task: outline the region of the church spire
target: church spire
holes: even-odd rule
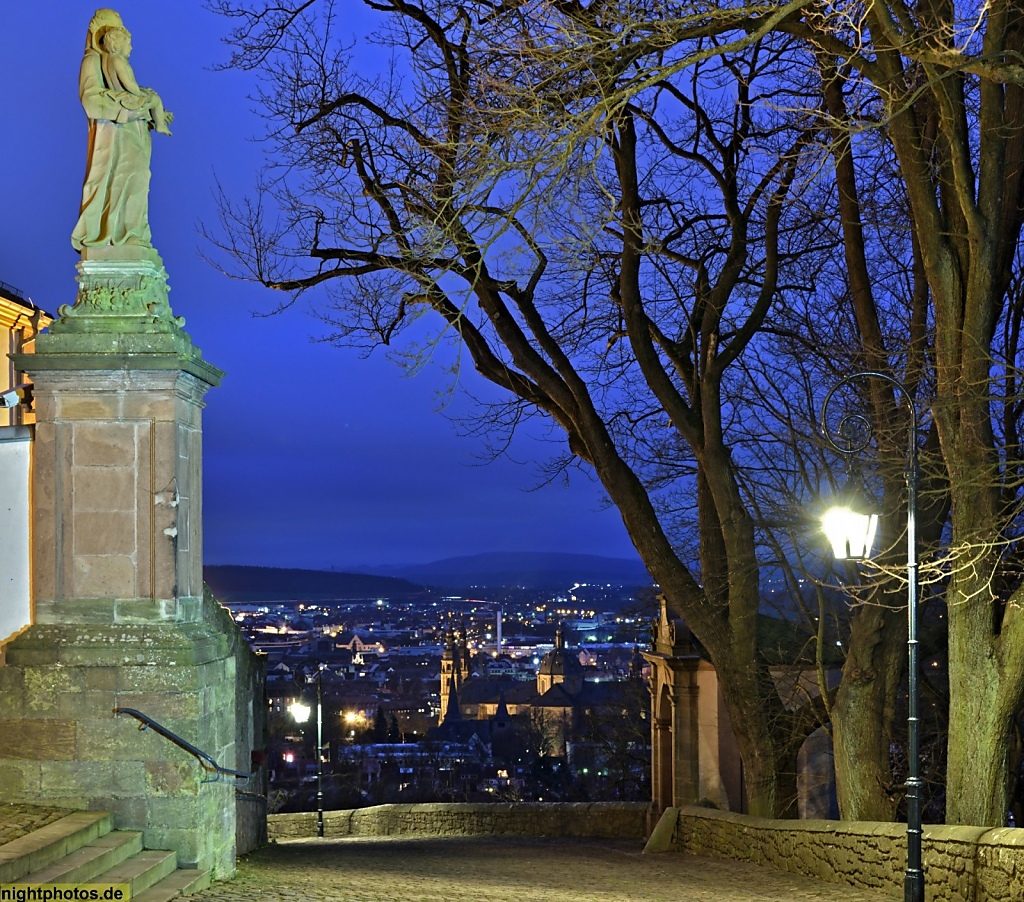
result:
[[[458,697],[458,690],[453,677],[449,681],[448,702],[443,718],[442,723],[447,723],[462,720]]]

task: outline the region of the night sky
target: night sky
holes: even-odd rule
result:
[[[411,563],[480,552],[545,550],[636,557],[616,511],[604,506],[602,489],[583,474],[544,488],[536,465],[564,447],[561,435],[539,429],[515,440],[511,460],[485,464],[481,439],[460,437],[449,416],[469,409],[461,394],[444,412],[437,412],[447,377],[441,359],[411,378],[379,352],[369,359],[316,341],[319,323],[299,306],[267,318],[282,296],[226,277],[201,256],[212,251],[198,232],[201,223],[216,229],[214,186],[218,182],[236,199],[250,189],[263,155],[256,138],[263,127],[247,97],[255,82],[245,72],[212,70],[229,55],[221,40],[229,23],[204,9],[201,0],[123,0],[113,3],[133,36],[132,64],[139,83],[157,90],[176,117],[171,139],[155,134],[150,212],[153,240],[168,269],[172,307],[208,361],[228,373],[221,387],[210,391],[205,417],[205,562],[322,568]],[[0,222],[0,277],[49,311],[74,300],[76,255],[68,239],[77,216],[85,165],[86,121],[77,96],[77,78],[89,20],[98,3],[79,0],[37,0],[4,4],[4,87],[0,92],[3,171]],[[350,0],[344,10],[355,38],[376,16]],[[460,383],[476,394],[495,399],[495,391],[464,371]],[[384,64],[371,48],[361,54],[367,65]]]

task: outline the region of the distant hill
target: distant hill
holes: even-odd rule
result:
[[[204,579],[216,598],[222,602],[265,601],[291,599],[303,600],[352,599],[386,596],[392,597],[417,594],[423,592],[423,587],[401,578],[357,573],[260,567],[236,565],[213,565],[204,567]]]
[[[619,559],[592,555],[545,552],[495,552],[446,559],[426,564],[389,568],[383,572],[422,584],[445,588],[520,586],[534,588],[569,587],[576,583],[607,584],[627,586],[650,585],[651,579],[640,560]]]

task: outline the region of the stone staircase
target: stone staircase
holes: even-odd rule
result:
[[[0,846],[0,884],[18,883],[23,884],[130,884],[132,902],[165,902],[177,896],[197,892],[210,884],[209,871],[177,868],[176,853],[143,849],[141,831],[114,831],[112,814],[101,812],[75,812]]]

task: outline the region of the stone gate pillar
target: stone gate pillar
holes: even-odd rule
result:
[[[697,688],[694,677],[701,660],[693,649],[689,630],[682,621],[670,616],[665,599],[661,597],[659,617],[652,626],[652,642],[650,651],[642,654],[651,665],[650,687],[652,699],[651,719],[652,729],[652,802],[659,813],[667,808],[695,804],[699,799],[699,752],[697,722]]]
[[[700,767],[701,763],[699,726],[698,721],[699,688],[695,678],[700,661],[696,658],[674,659],[669,665],[674,679],[670,695],[672,710],[672,723],[674,740],[672,781],[673,807],[697,803],[702,799]]]
[[[696,654],[690,631],[682,621],[669,615],[666,602],[662,597],[658,621],[653,624],[651,650],[642,654],[651,665],[652,781],[652,802],[659,812],[666,808],[709,802],[722,809],[741,810],[742,802],[739,780],[739,761],[734,739],[722,701],[714,667]]]
[[[238,768],[235,746],[235,665],[240,642],[233,623],[220,606],[204,601],[202,575],[202,412],[205,394],[224,374],[204,361],[168,305],[166,275],[157,252],[147,248],[91,248],[79,265],[79,297],[36,342],[36,352],[15,361],[34,381],[37,412],[32,543],[34,625],[7,646],[7,667],[0,669],[0,798],[114,811],[117,827],[143,830],[146,847],[175,850],[181,864],[212,868],[216,876],[230,876],[234,869],[235,796],[231,782],[202,783],[205,773],[195,758],[153,731],[139,732],[136,720],[113,714],[118,707],[138,708],[229,768]]]

